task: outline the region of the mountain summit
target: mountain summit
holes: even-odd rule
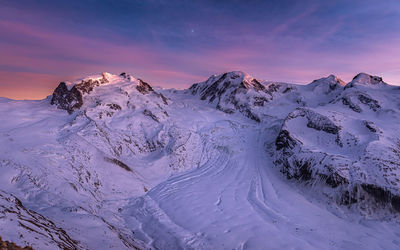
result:
[[[351,87],[359,85],[364,86],[376,86],[389,85],[383,81],[382,77],[377,76],[373,76],[365,73],[358,73],[348,85],[347,87]]]

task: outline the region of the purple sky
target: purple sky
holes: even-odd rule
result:
[[[381,1],[364,0],[344,1],[284,1],[165,1],[153,0],[145,1],[43,0],[0,1],[0,96],[19,99],[40,99],[50,94],[60,81],[69,80],[104,71],[118,74],[124,71],[158,86],[184,88],[195,82],[205,80],[209,75],[226,71],[241,70],[261,79],[305,83],[334,73],[347,82],[360,71],[382,76],[387,83],[400,84],[400,1]]]

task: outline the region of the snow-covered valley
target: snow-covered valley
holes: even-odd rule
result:
[[[313,249],[400,249],[400,227],[398,215],[400,203],[400,138],[398,134],[400,114],[399,87],[389,85],[377,77],[360,74],[347,84],[333,75],[305,85],[260,81],[242,72],[230,72],[215,76],[186,90],[154,89],[147,83],[126,74],[114,75],[106,73],[60,84],[52,96],[40,101],[18,101],[0,98],[0,237],[23,246],[28,245],[36,249]]]

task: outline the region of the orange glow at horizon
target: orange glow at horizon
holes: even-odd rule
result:
[[[56,76],[35,73],[25,72],[13,72],[11,75],[10,72],[4,72],[0,71],[0,97],[4,97],[17,100],[40,100],[45,98],[49,95],[51,95],[54,89],[60,81],[60,77]]]

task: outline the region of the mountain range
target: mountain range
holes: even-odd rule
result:
[[[90,76],[71,82],[61,82],[47,99],[23,102],[0,97],[0,171],[0,235],[3,240],[38,249],[313,249],[400,249],[399,213],[400,209],[400,87],[388,84],[381,77],[360,73],[347,83],[332,74],[305,85],[259,80],[239,70],[210,76],[206,81],[194,84],[185,90],[155,88],[145,81],[125,73],[117,75],[106,73]]]

